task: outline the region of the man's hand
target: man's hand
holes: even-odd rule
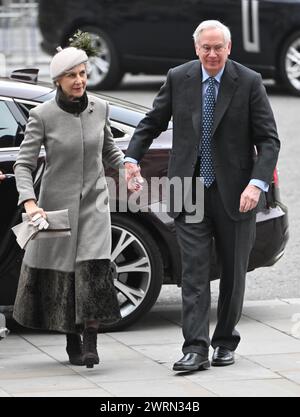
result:
[[[5,178],[5,176],[2,172],[1,170],[0,173],[0,182],[4,180]]]
[[[129,190],[133,192],[134,191],[140,191],[142,188],[143,179],[140,172],[140,168],[137,164],[129,162],[124,163],[125,169],[125,177],[127,184]]]
[[[248,185],[245,189],[241,195],[240,202],[240,206],[239,211],[244,213],[254,209],[257,206],[260,196],[262,190],[258,187],[254,185]]]

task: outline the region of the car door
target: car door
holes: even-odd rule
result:
[[[232,58],[242,62],[246,60],[248,52],[257,52],[259,45],[259,26],[258,22],[259,10],[259,0],[190,0],[184,3],[186,9],[182,10],[186,18],[181,21],[186,22],[184,31],[185,37],[182,41],[182,58],[188,46],[187,41],[191,35],[191,31],[196,29],[199,23],[204,20],[218,20],[228,26],[231,32],[233,41],[232,52]]]
[[[253,31],[252,24],[257,14],[258,0],[252,0],[154,0],[150,2],[143,0],[135,0],[129,9],[121,8],[126,0],[117,0],[112,7],[117,7],[123,23],[118,29],[121,44],[128,55],[134,55],[151,57],[177,63],[196,58],[192,36],[193,32],[201,21],[211,19],[219,20],[231,28],[234,43],[234,55],[239,56],[244,47],[254,42],[252,35]],[[243,38],[243,29],[245,34],[246,39]]]
[[[13,165],[15,161],[18,150],[17,144],[22,138],[23,134],[21,126],[13,114],[10,108],[14,101],[7,99],[0,99],[0,168],[3,173],[8,174],[13,174]],[[14,176],[6,179],[0,184],[0,261],[5,256],[8,240],[9,231],[12,220],[16,214],[17,202],[17,195]]]
[[[13,170],[13,166],[17,157],[20,145],[24,137],[24,133],[27,119],[22,112],[11,98],[0,98],[0,170],[9,176],[0,185],[0,274],[5,265],[10,251],[15,241],[11,228],[14,225],[20,220],[20,214],[23,208],[17,206],[18,197]],[[41,171],[43,160],[42,154],[39,160],[37,172]]]

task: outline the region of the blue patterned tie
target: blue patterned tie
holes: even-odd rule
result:
[[[212,157],[211,148],[211,140],[213,127],[215,104],[215,80],[212,76],[208,80],[208,85],[204,99],[203,117],[202,124],[202,139],[200,151],[200,177],[202,177],[204,181],[204,184],[207,188],[211,186],[215,179]]]

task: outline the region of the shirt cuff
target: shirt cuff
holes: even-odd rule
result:
[[[133,158],[127,157],[125,157],[123,163],[129,162],[130,163],[138,164],[138,161]]]
[[[256,179],[251,179],[249,183],[250,185],[254,185],[261,189],[262,191],[267,192],[269,188],[269,184],[264,181]]]

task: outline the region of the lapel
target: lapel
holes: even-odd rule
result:
[[[200,61],[195,61],[186,74],[185,82],[187,101],[191,110],[193,127],[196,133],[196,137],[200,139],[202,134],[201,130],[202,120],[202,73]],[[215,115],[213,133],[214,134],[218,126],[228,107],[238,85],[237,80],[238,80],[238,76],[232,63],[229,59],[225,66],[224,72],[222,77],[215,109]]]
[[[228,107],[238,85],[237,80],[238,80],[238,76],[232,63],[229,59],[225,66],[224,72],[221,81],[216,104],[215,111],[213,131],[213,136],[220,122]]]
[[[201,134],[202,114],[202,74],[200,62],[199,60],[196,60],[186,74],[185,81],[185,92],[191,113],[192,117],[192,122],[194,130],[196,134],[196,138],[200,141]]]

